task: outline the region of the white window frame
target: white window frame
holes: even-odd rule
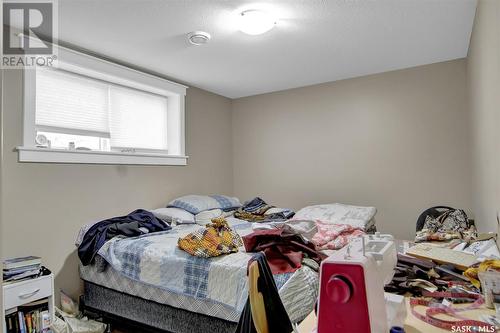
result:
[[[167,97],[167,116],[168,126],[167,130],[168,154],[142,151],[129,152],[107,151],[85,151],[36,147],[35,141],[36,131],[35,121],[36,111],[36,70],[29,68],[23,70],[24,105],[23,110],[23,146],[17,147],[20,162],[67,163],[114,164],[149,165],[186,165],[188,157],[185,153],[185,104],[186,86],[101,59],[69,49],[54,45],[58,50],[58,64],[56,68],[144,91],[153,93]]]

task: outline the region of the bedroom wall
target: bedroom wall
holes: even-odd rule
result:
[[[22,144],[22,76],[20,70],[5,70],[3,109],[4,152],[2,166],[3,194],[1,217],[4,225],[1,242],[2,254],[6,257],[35,254],[43,257],[43,262],[56,274],[56,288],[62,288],[74,296],[79,295],[78,260],[75,250],[74,241],[80,226],[91,221],[127,213],[137,208],[154,208],[163,206],[173,197],[193,193],[211,193],[232,194],[232,182],[231,103],[229,99],[195,88],[188,89],[186,99],[187,153],[190,157],[186,167],[164,166],[132,166],[19,163],[14,148]]]
[[[1,216],[2,208],[2,194],[3,188],[2,184],[3,180],[3,175],[2,171],[3,165],[2,161],[3,151],[3,144],[2,146],[3,136],[2,126],[3,120],[3,115],[1,103],[3,95],[3,72],[4,71],[0,70],[0,243],[1,243],[3,232],[2,234],[3,224]],[[3,302],[0,302],[0,313],[3,313],[4,309],[3,308]],[[4,325],[3,321],[0,321],[0,331],[3,332],[3,325]],[[3,299],[3,288],[0,288],[0,299]],[[2,247],[0,245],[0,258],[3,258]],[[3,274],[0,278],[0,283],[3,283]],[[0,15],[2,10],[0,8]]]
[[[500,208],[500,158],[499,154],[500,142],[499,126],[500,122],[500,2],[496,0],[479,0],[468,57],[468,85],[473,154],[473,208],[476,213],[479,230],[497,231],[497,222],[496,218],[497,212]]]
[[[338,202],[378,207],[377,222],[380,231],[393,233],[397,237],[409,239],[414,238],[415,222],[421,210],[439,204],[471,209],[471,173],[468,114],[466,99],[466,60],[453,61],[273,93],[233,100],[234,194],[245,200],[259,194],[270,203],[296,209],[312,204]]]

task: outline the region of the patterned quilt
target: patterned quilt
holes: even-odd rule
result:
[[[176,293],[226,305],[238,311],[242,310],[247,299],[246,271],[248,261],[252,254],[244,252],[243,247],[239,252],[214,258],[201,258],[192,256],[177,247],[177,240],[182,237],[200,228],[200,225],[178,225],[171,230],[132,238],[114,238],[109,241],[100,249],[99,254],[117,271],[131,279]],[[242,236],[252,232],[251,223],[233,218],[228,218],[229,226]]]

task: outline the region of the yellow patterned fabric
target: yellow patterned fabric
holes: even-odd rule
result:
[[[263,221],[267,218],[263,215],[259,215],[248,212],[245,211],[240,208],[240,209],[234,212],[234,217],[240,219],[245,220],[251,222],[256,222]]]
[[[500,270],[500,260],[485,260],[477,266],[474,266],[467,269],[463,274],[465,276],[470,280],[472,284],[478,288],[480,288],[480,283],[478,275],[480,272],[484,272],[490,270]]]
[[[194,256],[206,258],[220,256],[220,255],[238,252],[238,247],[243,245],[242,241],[239,235],[229,227],[224,217],[211,219],[212,223],[206,225],[204,229],[197,230],[178,240],[178,244],[179,248]]]

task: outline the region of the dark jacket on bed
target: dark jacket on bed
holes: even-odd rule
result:
[[[157,218],[151,212],[141,209],[139,209],[125,216],[116,217],[101,221],[93,225],[85,234],[81,243],[78,248],[78,255],[83,265],[88,265],[93,261],[94,257],[107,240],[119,235],[130,237],[138,236],[147,233],[169,230],[172,228]]]

